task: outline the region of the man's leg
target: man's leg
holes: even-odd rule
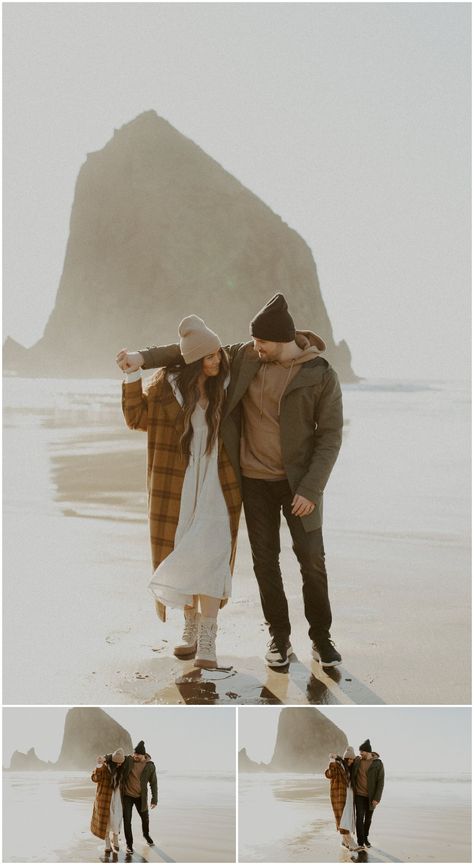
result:
[[[288,611],[288,605],[284,590],[279,563],[280,545],[280,505],[278,491],[279,481],[271,482],[243,477],[243,502],[255,574],[258,582],[263,613],[270,626],[270,632],[277,640],[288,641],[291,629]]]
[[[301,518],[291,513],[293,495],[288,484],[282,500],[283,512],[287,521],[293,541],[293,550],[299,562],[303,583],[303,594],[305,615],[309,624],[309,635],[312,641],[316,643],[329,638],[332,619],[331,609],[329,599],[324,547],[322,533],[322,529],[317,529],[310,532],[306,532]]]
[[[365,817],[364,828],[364,840],[367,841],[369,836],[369,832],[372,820],[373,815],[374,811],[370,809],[369,804],[369,800],[367,800],[368,805]]]
[[[133,837],[131,825],[132,819],[132,812],[134,801],[133,797],[125,795],[123,797],[123,822],[126,844],[129,849],[133,849]]]
[[[366,811],[368,808],[368,799],[369,798],[355,794],[356,821],[357,844],[360,846],[365,843],[365,819]]]
[[[147,808],[146,810],[140,812],[142,827],[142,833],[146,840],[149,836],[149,812]]]

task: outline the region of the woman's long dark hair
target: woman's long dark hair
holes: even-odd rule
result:
[[[114,790],[119,785],[123,768],[123,764],[117,764],[112,761],[112,754],[105,755],[105,762],[111,777],[110,778],[111,785]]]
[[[167,367],[167,372],[177,373],[176,384],[183,398],[184,430],[180,440],[180,447],[183,455],[189,456],[193,432],[191,421],[192,416],[200,397],[198,380],[203,368],[203,358],[186,365],[182,358],[172,366]],[[225,396],[224,384],[228,376],[230,366],[226,351],[220,347],[220,366],[218,375],[205,377],[205,390],[208,400],[206,415],[208,430],[206,453],[210,454],[215,443],[218,435]]]

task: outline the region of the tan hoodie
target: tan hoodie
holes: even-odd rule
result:
[[[298,331],[295,341],[302,352],[293,359],[285,363],[273,362],[262,363],[258,372],[253,379],[242,401],[243,411],[243,426],[240,451],[241,472],[244,477],[267,480],[278,480],[285,479],[286,475],[282,459],[279,421],[281,401],[287,387],[297,374],[302,364],[319,356],[326,347],[322,339],[311,331]]]

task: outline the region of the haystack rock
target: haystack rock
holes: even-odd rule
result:
[[[280,713],[275,748],[272,759],[268,768],[272,771],[279,772],[322,773],[328,765],[328,754],[337,753],[342,755],[348,743],[345,733],[317,709],[309,707],[307,708],[283,708]]]
[[[41,340],[28,351],[10,338],[4,345],[4,371],[25,375],[115,376],[114,353],[123,346],[134,348],[175,341],[179,319],[193,312],[203,317],[226,343],[249,339],[248,320],[276,291],[286,294],[297,327],[318,331],[328,345],[326,356],[344,381],[356,380],[346,342],[334,343],[331,325],[322,299],[314,259],[305,241],[265,204],[195,144],[152,111],[147,111],[117,131],[102,150],[89,154],[80,171],[76,185],[63,270],[54,307]]]
[[[102,709],[85,707],[70,709],[66,716],[61,752],[56,763],[42,761],[37,756],[33,747],[25,754],[17,751],[11,756],[10,771],[60,770],[89,771],[95,766],[97,756],[108,753],[121,747],[127,755],[133,752],[132,740],[128,732]]]
[[[62,748],[55,768],[63,770],[87,770],[94,766],[97,756],[120,748],[124,749],[125,754],[133,753],[133,747],[130,734],[104,711],[98,708],[73,708],[68,713],[66,717]]]

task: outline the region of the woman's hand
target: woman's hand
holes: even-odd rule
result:
[[[140,369],[144,362],[144,358],[140,352],[128,352],[126,348],[120,350],[116,357],[116,363],[122,371],[130,373]]]

